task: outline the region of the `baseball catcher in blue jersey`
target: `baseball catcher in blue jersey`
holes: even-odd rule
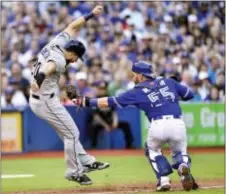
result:
[[[79,96],[79,95],[76,89],[73,95],[71,95],[71,99],[77,106],[82,107],[104,108],[107,107],[125,107],[133,105],[144,111],[150,123],[147,139],[145,146],[145,153],[155,173],[158,180],[156,191],[166,191],[171,189],[171,183],[169,175],[173,173],[173,169],[176,169],[180,177],[183,188],[188,191],[198,189],[198,187],[191,173],[191,159],[187,151],[187,144],[186,127],[181,117],[182,115],[181,109],[179,104],[179,100],[187,101],[193,98],[194,96],[193,92],[187,87],[182,85],[173,79],[171,78],[156,77],[153,72],[153,68],[151,64],[141,61],[134,64],[132,68],[134,75],[133,79],[137,85],[132,89],[124,93],[117,97],[111,97],[95,98],[91,99],[84,96]],[[172,155],[172,166],[168,161],[166,157],[162,155],[161,148],[166,143],[168,143],[171,149]]]

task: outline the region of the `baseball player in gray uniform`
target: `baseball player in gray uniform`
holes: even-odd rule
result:
[[[30,98],[29,102],[32,110],[37,116],[47,121],[56,131],[64,143],[64,148],[66,164],[67,168],[65,178],[69,180],[77,182],[82,185],[87,185],[92,184],[91,180],[85,173],[95,170],[101,170],[111,166],[107,163],[97,162],[94,157],[86,153],[79,140],[79,131],[71,116],[60,102],[58,95],[58,83],[61,73],[63,73],[68,64],[76,61],[80,58],[81,60],[86,48],[80,41],[74,40],[70,37],[73,37],[75,32],[79,30],[86,22],[93,17],[98,15],[102,12],[103,8],[102,6],[96,6],[92,11],[92,12],[75,20],[62,32],[58,35],[48,44],[44,47],[38,55],[38,59],[33,67],[32,74],[33,78],[31,84]]]

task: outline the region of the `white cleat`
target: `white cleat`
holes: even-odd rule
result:
[[[96,170],[102,170],[110,167],[110,164],[106,162],[100,162],[96,161],[92,164],[90,165],[86,165],[82,166],[84,167],[84,173],[88,173]]]
[[[162,176],[159,180],[158,185],[157,183],[156,191],[160,192],[165,191],[169,191],[171,188],[171,183],[170,178],[166,176]]]

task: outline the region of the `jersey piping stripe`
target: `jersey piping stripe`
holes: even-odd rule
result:
[[[45,103],[47,107],[54,116],[66,127],[73,137],[73,145],[74,149],[72,150],[74,150],[75,162],[77,167],[79,166],[77,160],[75,148],[75,137],[71,131],[60,119],[51,109],[46,101],[45,102]],[[77,177],[79,175],[78,172],[78,168],[77,168],[76,172],[77,170]]]
[[[186,95],[185,93],[184,98],[187,97],[187,96],[189,92],[189,88],[187,88]]]
[[[122,107],[118,102],[114,96],[113,99],[115,103],[118,107],[122,108]]]

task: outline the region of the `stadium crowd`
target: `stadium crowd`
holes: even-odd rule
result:
[[[132,75],[130,71],[132,63],[139,60],[148,61],[152,63],[158,75],[168,77],[174,75],[184,84],[190,86],[195,92],[194,101],[206,101],[223,102],[225,93],[225,2],[221,1],[209,2],[159,2],[98,2],[105,6],[103,15],[88,22],[75,37],[84,43],[87,49],[84,63],[80,61],[69,66],[66,73],[60,77],[60,89],[59,94],[63,104],[72,104],[67,98],[63,89],[66,83],[78,84],[82,94],[90,96],[98,96],[98,88],[104,87],[109,95],[116,95],[133,87],[134,83],[130,80]],[[27,106],[29,98],[29,82],[31,78],[31,69],[36,59],[38,52],[56,35],[63,30],[71,22],[78,17],[91,11],[97,2],[72,1],[65,2],[2,2],[1,47],[1,87],[2,91],[1,104],[2,108],[22,108]]]

